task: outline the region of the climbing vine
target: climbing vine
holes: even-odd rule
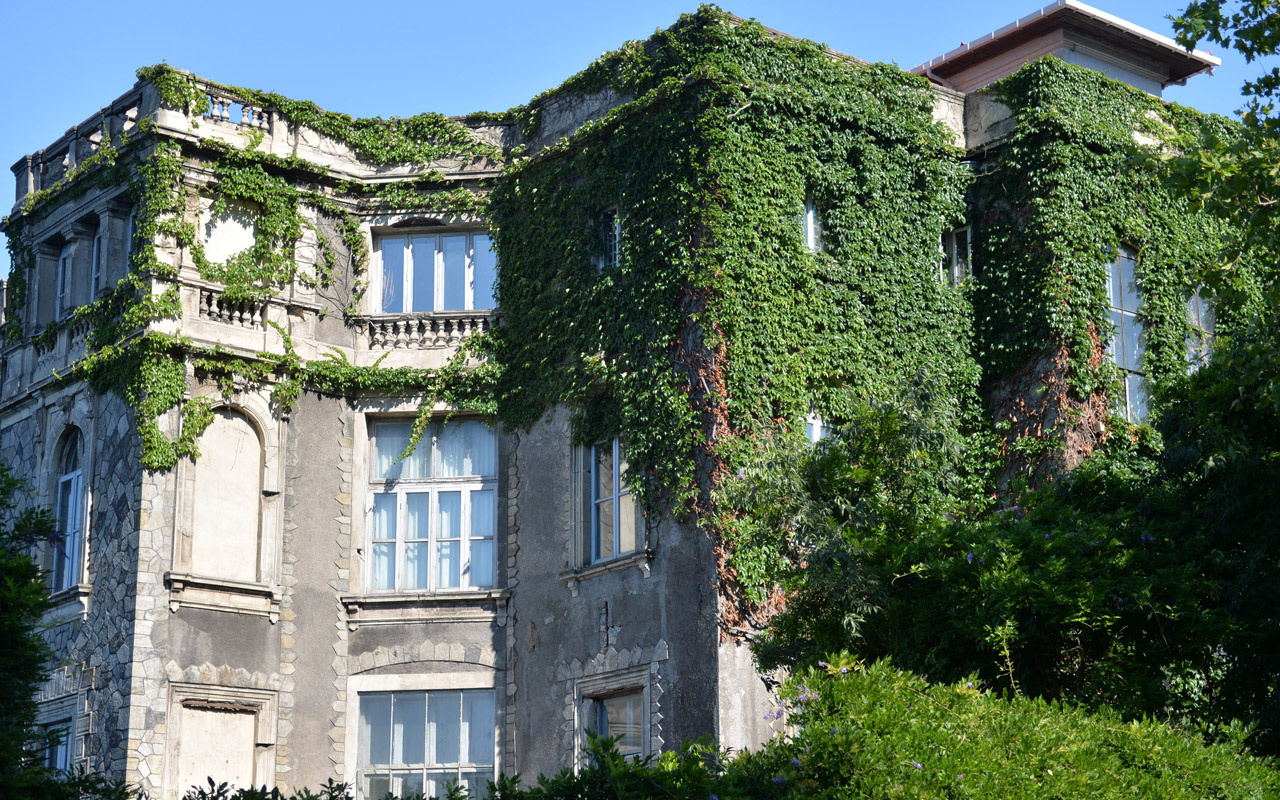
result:
[[[1113,332],[1108,300],[1109,266],[1123,249],[1136,255],[1145,351],[1142,365],[1153,388],[1187,375],[1186,338],[1194,333],[1186,312],[1187,298],[1199,284],[1202,270],[1213,262],[1232,234],[1220,220],[1192,208],[1186,198],[1165,189],[1160,161],[1149,157],[1150,151],[1191,144],[1208,133],[1221,137],[1230,134],[1231,122],[1167,103],[1090,70],[1045,57],[994,86],[991,94],[1010,109],[1017,125],[982,165],[976,187],[975,261],[979,288],[975,295],[981,358],[987,375],[1000,375],[1024,365],[1053,341],[1065,344],[1071,384],[1078,397],[1114,390],[1117,374],[1110,360],[1098,356]],[[1229,312],[1219,315],[1219,329],[1228,332],[1233,323]]]
[[[1109,335],[1105,264],[1123,246],[1138,253],[1152,380],[1178,374],[1188,328],[1182,306],[1199,264],[1218,251],[1225,229],[1161,190],[1157,165],[1136,158],[1134,132],[1158,143],[1203,127],[1225,132],[1222,121],[1162,104],[1094,73],[1047,59],[1030,65],[992,90],[1018,122],[974,173],[933,111],[928,83],[894,67],[842,61],[815,43],[789,39],[706,6],[643,43],[630,43],[520,109],[468,118],[469,124],[517,126],[526,141],[505,153],[456,120],[429,113],[406,119],[355,119],[274,94],[214,84],[208,90],[278,114],[277,122],[329,136],[371,165],[414,168],[410,177],[375,183],[341,179],[302,157],[267,152],[261,131],[234,146],[208,137],[184,144],[147,135],[89,169],[97,175],[127,165],[139,214],[129,276],[109,295],[75,313],[92,320],[91,352],[78,369],[99,389],[116,391],[138,411],[146,467],[163,468],[191,454],[211,412],[206,400],[185,400],[188,366],[229,393],[244,385],[270,385],[276,402],[287,409],[305,389],[336,394],[370,392],[425,396],[416,431],[420,434],[436,401],[489,413],[516,427],[531,426],[555,405],[572,409],[579,442],[625,439],[632,489],[646,507],[703,512],[723,539],[722,579],[747,594],[765,582],[775,541],[737,520],[720,490],[773,439],[798,438],[806,417],[838,426],[908,396],[927,408],[938,437],[956,450],[971,481],[989,466],[989,422],[981,393],[994,377],[1020,367],[1050,339],[1063,344],[1072,390],[1085,397],[1111,388],[1117,375],[1099,353]],[[497,293],[504,321],[435,370],[351,364],[339,351],[304,362],[282,330],[283,352],[238,355],[147,330],[148,322],[179,315],[175,266],[161,257],[166,246],[184,249],[204,280],[219,283],[227,301],[261,301],[297,280],[323,289],[350,275],[353,294],[332,305],[354,314],[368,257],[362,215],[385,211],[488,216],[503,268]],[[209,260],[193,217],[202,199],[213,215],[247,209],[254,219],[253,245],[219,264]],[[975,279],[956,288],[938,280],[940,235],[968,219],[975,227]],[[139,71],[169,106],[199,118],[211,108],[204,83],[162,64]],[[557,142],[542,125],[549,102],[609,91],[616,102]],[[500,179],[451,180],[436,168],[444,161],[504,167]],[[318,246],[315,273],[299,273],[297,247],[311,233]],[[183,411],[177,431],[164,432],[158,420],[176,407]],[[1048,441],[1014,441],[1021,454],[1036,458]],[[819,247],[807,246],[807,211],[820,226]],[[15,264],[32,262],[20,238],[10,242]],[[201,167],[208,183],[190,185],[191,166]]]

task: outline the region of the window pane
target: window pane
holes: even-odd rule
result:
[[[607,500],[596,503],[595,548],[597,560],[607,559],[614,555],[613,539],[613,500]]]
[[[1130,374],[1125,376],[1126,390],[1128,396],[1130,421],[1137,422],[1146,419],[1148,408],[1148,401],[1145,384],[1145,378],[1141,375]]]
[[[372,548],[371,558],[372,562],[372,585],[375,590],[385,590],[394,588],[395,543],[375,543]]]
[[[461,310],[467,307],[465,301],[466,277],[466,235],[441,236],[444,270],[444,283],[442,303],[440,310]]]
[[[437,588],[458,588],[460,584],[461,560],[460,553],[461,543],[457,541],[439,542],[439,578]]]
[[[471,420],[444,424],[437,441],[437,448],[439,463],[439,477],[490,476],[495,475],[496,449],[496,440],[493,427],[483,421]]]
[[[497,256],[493,251],[490,236],[478,234],[473,236],[474,277],[473,282],[474,298],[472,307],[476,309],[494,308],[497,304],[494,299],[494,290],[496,282]]]
[[[430,518],[430,492],[411,492],[405,494],[407,520],[402,538],[410,540],[427,540],[429,536],[428,522]]]
[[[426,695],[420,692],[408,693],[401,692],[394,695],[392,757],[391,763],[407,765],[423,764],[425,757],[425,735]]]
[[[483,539],[481,540],[472,540],[470,547],[470,585],[479,588],[491,588],[494,584],[494,543],[492,539]]]
[[[412,311],[431,311],[435,309],[434,296],[435,272],[435,236],[413,236],[411,242],[413,268]]]
[[[640,705],[643,697],[642,693],[637,693],[608,698],[600,701],[604,707],[607,724],[606,735],[612,738],[618,738],[618,751],[625,755],[642,752],[640,727],[641,715]]]
[[[380,774],[376,775],[366,775],[365,780],[365,793],[364,795],[367,800],[379,800],[392,791],[390,776],[387,774]]]
[[[1117,357],[1116,353],[1123,353],[1122,341],[1123,329],[1123,315],[1119,312],[1114,310],[1110,312],[1110,320],[1114,330],[1113,334],[1108,341],[1106,349],[1107,353],[1114,361]]]
[[[386,764],[390,762],[391,748],[391,723],[392,699],[390,694],[370,694],[361,696],[360,701],[360,762],[361,766],[373,764]]]
[[[374,495],[373,522],[373,537],[374,541],[395,539],[396,495],[392,493],[379,493]]]
[[[380,242],[380,247],[382,266],[382,286],[381,309],[382,313],[400,313],[404,310],[403,303],[404,259],[404,240],[398,237],[391,239],[385,239]]]
[[[611,443],[603,443],[594,447],[595,457],[595,490],[594,495],[595,499],[601,499],[611,497],[614,492],[613,456]]]
[[[455,491],[438,493],[439,512],[437,532],[437,536],[442,539],[456,539],[461,537],[461,492]]]
[[[1135,315],[1126,314],[1123,321],[1124,327],[1124,346],[1122,367],[1133,370],[1142,369],[1140,364],[1142,324]]]
[[[484,771],[463,772],[461,779],[462,784],[467,788],[469,800],[486,800],[488,784],[493,779],[492,770]]]
[[[464,692],[462,712],[465,738],[468,748],[461,759],[466,763],[481,765],[491,765],[494,761],[495,705],[494,693],[490,691]]]
[[[453,770],[444,772],[434,772],[428,773],[428,789],[424,796],[430,798],[447,798],[447,787],[451,781],[457,781],[457,773]]]
[[[405,543],[405,553],[404,576],[402,582],[402,588],[408,590],[423,590],[428,588],[428,579],[429,569],[428,565],[429,553],[429,546],[426,542]]]
[[[634,552],[637,548],[636,521],[636,510],[634,500],[629,492],[618,497],[619,511],[619,526],[618,549],[619,553]]]
[[[490,538],[494,535],[495,512],[494,502],[495,494],[493,490],[477,490],[470,493],[471,511],[471,524],[470,535],[473,539],[480,538]]]
[[[1139,294],[1136,279],[1136,261],[1131,255],[1124,253],[1119,260],[1120,269],[1119,273],[1121,292],[1120,296],[1123,302],[1122,308],[1127,311],[1137,311]]]
[[[372,534],[373,542],[371,555],[372,569],[371,581],[374,589],[392,589],[395,585],[394,577],[396,548],[394,540],[396,532],[396,515],[397,495],[389,493],[374,494],[374,503],[372,519]]]
[[[428,709],[429,717],[429,764],[455,764],[459,761],[460,749],[460,722],[461,696],[459,692],[434,692],[430,694]]]
[[[460,586],[461,562],[461,542],[457,541],[461,535],[462,510],[461,505],[461,492],[442,492],[438,494],[439,515],[436,533],[438,538],[439,567],[438,586],[442,588],[452,588]]]
[[[471,507],[470,578],[470,585],[477,587],[492,587],[494,583],[494,543],[493,539],[495,519],[494,494],[493,490],[471,491],[470,498]]]
[[[409,798],[423,793],[423,775],[421,771],[400,771],[393,774],[393,782],[396,786],[396,796],[400,798]],[[375,797],[369,800],[377,800]]]
[[[429,437],[424,436],[409,456],[400,461],[400,456],[408,445],[412,432],[412,422],[383,422],[374,425],[374,459],[373,478],[390,480],[423,478],[429,476],[429,464],[430,446]]]

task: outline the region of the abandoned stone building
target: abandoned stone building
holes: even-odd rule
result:
[[[41,694],[41,726],[66,732],[50,763],[113,773],[166,800],[205,778],[294,789],[342,780],[367,799],[389,792],[439,794],[450,780],[480,790],[500,772],[531,777],[578,764],[587,730],[618,736],[621,751],[644,756],[709,733],[729,748],[750,747],[774,733],[763,716],[772,701],[724,595],[719,546],[703,527],[708,469],[691,471],[690,514],[643,512],[628,465],[626,430],[583,435],[580,418],[598,396],[573,386],[518,422],[433,381],[485,374],[486,351],[464,349],[499,330],[523,346],[552,335],[516,302],[523,281],[542,281],[521,237],[572,241],[547,253],[595,281],[640,263],[658,232],[643,198],[615,181],[592,213],[559,219],[520,171],[634,143],[618,126],[642,130],[685,97],[715,82],[705,75],[665,81],[646,94],[586,76],[506,114],[372,124],[165,68],[149,69],[120,97],[14,168],[17,201],[5,223],[15,260],[7,291],[0,408],[0,458],[54,507],[62,542],[41,551],[55,602],[46,630],[59,662]],[[989,87],[1046,55],[1158,98],[1163,88],[1214,67],[1216,59],[1072,0],[1060,0],[1010,25],[886,81],[933,110],[921,124],[951,140],[953,162],[969,172],[1001,151],[1021,119]],[[1132,272],[1139,257],[1127,249],[1097,268],[1115,278],[1110,301],[1121,390],[1102,402],[1135,420],[1145,414],[1142,314]],[[960,216],[913,230],[930,281],[909,304],[957,310],[983,233]],[[741,28],[753,48],[787,47],[825,70],[870,70],[859,61],[708,10],[618,57],[672,64],[695,30]],[[775,239],[800,260],[849,235],[833,210],[841,201],[817,185],[801,191]],[[720,375],[714,364],[689,379],[690,429],[711,441],[726,417],[704,402]],[[688,334],[702,308],[696,288],[670,294],[668,322]],[[840,411],[816,400],[794,416],[816,436]],[[698,234],[672,215],[665,234],[696,243]],[[588,367],[608,360],[614,344],[583,349]],[[724,118],[727,126],[756,114],[747,100]],[[635,334],[661,350],[667,332]],[[563,305],[593,306],[565,288]],[[994,202],[969,190],[970,210]]]

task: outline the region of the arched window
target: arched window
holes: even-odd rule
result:
[[[59,451],[58,464],[58,480],[56,492],[56,537],[52,545],[52,557],[49,564],[52,591],[56,593],[74,587],[79,583],[80,567],[84,546],[85,495],[81,460],[79,431],[73,431],[67,434]]]
[[[199,438],[200,458],[196,461],[193,514],[191,564],[192,572],[199,575],[250,582],[259,580],[260,510],[262,494],[262,444],[256,429],[242,413],[222,407],[216,411],[214,420]]]

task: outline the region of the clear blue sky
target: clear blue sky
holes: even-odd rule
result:
[[[14,196],[9,164],[45,146],[132,86],[135,68],[163,61],[221,82],[273,91],[356,116],[407,116],[427,110],[451,114],[510,108],[557,84],[601,54],[631,39],[642,39],[696,7],[696,0],[625,3],[575,0],[472,3],[412,2],[308,2],[224,0],[216,3],[174,2],[43,2],[0,0],[0,165],[0,211],[6,214]],[[901,4],[858,0],[724,0],[723,9],[793,35],[813,39],[866,60],[895,62],[906,69],[998,28],[1043,6],[1049,0],[989,0],[983,3],[924,0]],[[1239,86],[1261,70],[1231,52],[1216,52],[1225,62],[1215,75],[1194,77],[1187,87],[1170,87],[1165,98],[1208,111],[1229,114],[1240,105]],[[1095,7],[1162,34],[1173,35],[1167,15],[1178,10],[1177,0],[1094,0]],[[0,249],[0,275],[8,272],[8,255]]]

